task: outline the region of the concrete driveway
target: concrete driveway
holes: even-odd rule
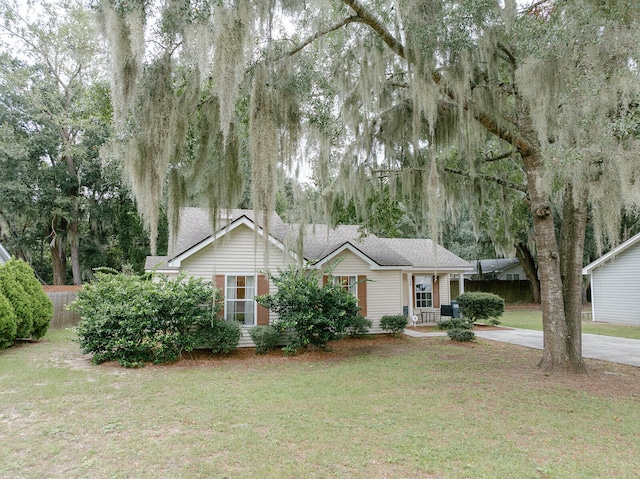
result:
[[[613,337],[583,333],[582,337],[583,357],[607,361],[640,367],[640,340]],[[476,332],[476,336],[481,338],[510,343],[542,350],[543,346],[543,333],[539,331],[511,328],[505,329]]]

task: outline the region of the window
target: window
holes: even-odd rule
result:
[[[515,273],[517,274],[506,274],[506,280],[510,280],[519,281],[519,274]]]
[[[237,321],[241,324],[246,325],[255,325],[255,314],[256,304],[254,300],[256,291],[256,280],[255,276],[228,275],[226,279],[225,310],[225,319]]]
[[[415,308],[425,308],[432,307],[433,302],[432,301],[433,291],[432,284],[432,276],[415,276]]]
[[[357,276],[345,275],[340,276],[333,276],[333,284],[338,284],[357,298],[358,297],[357,290]]]

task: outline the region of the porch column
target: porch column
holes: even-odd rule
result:
[[[407,273],[408,295],[408,315],[409,319],[412,318],[413,314],[414,314],[413,309],[413,303],[412,299],[413,291],[413,280],[412,275],[411,273]]]
[[[464,293],[464,274],[465,273],[461,272],[459,274],[459,282],[458,280],[459,288],[459,295],[465,294]]]

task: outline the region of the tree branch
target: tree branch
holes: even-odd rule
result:
[[[507,187],[525,194],[527,194],[526,186],[489,175],[483,174],[477,174],[471,175],[470,172],[459,170],[453,168],[445,167],[444,171],[470,179],[477,178],[496,183],[503,186]],[[426,168],[411,167],[409,168],[402,168],[401,170],[385,169],[372,170],[372,172],[381,178],[399,174],[405,172],[417,172],[421,173],[427,171]]]
[[[330,26],[323,30],[319,31],[302,41],[302,42],[286,53],[286,56],[291,56],[297,53],[303,49],[317,39],[341,28],[348,24],[360,21],[358,16],[354,15],[346,18]]]
[[[406,59],[404,45],[391,34],[391,32],[362,5],[359,0],[342,0],[344,3],[355,11],[357,15],[357,21],[365,24],[372,28],[382,39],[386,43],[389,48],[401,57]]]
[[[501,179],[490,175],[482,174],[475,174],[472,176],[469,172],[446,167],[445,166],[444,171],[471,179],[475,178],[479,178],[488,181],[493,182],[498,184],[515,190],[526,194],[527,190],[525,186],[521,184]]]
[[[512,156],[514,152],[515,151],[511,150],[510,151],[491,157],[487,157],[483,158],[483,161],[488,162],[492,162],[501,160]]]

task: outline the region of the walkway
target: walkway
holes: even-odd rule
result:
[[[613,337],[583,333],[582,337],[583,357],[630,365],[640,367],[640,340]],[[543,335],[541,331],[511,328],[504,329],[476,332],[476,336],[485,339],[504,342],[542,350],[543,346]],[[416,337],[442,336],[447,334],[442,332],[422,333],[410,330],[405,330],[405,334]]]

